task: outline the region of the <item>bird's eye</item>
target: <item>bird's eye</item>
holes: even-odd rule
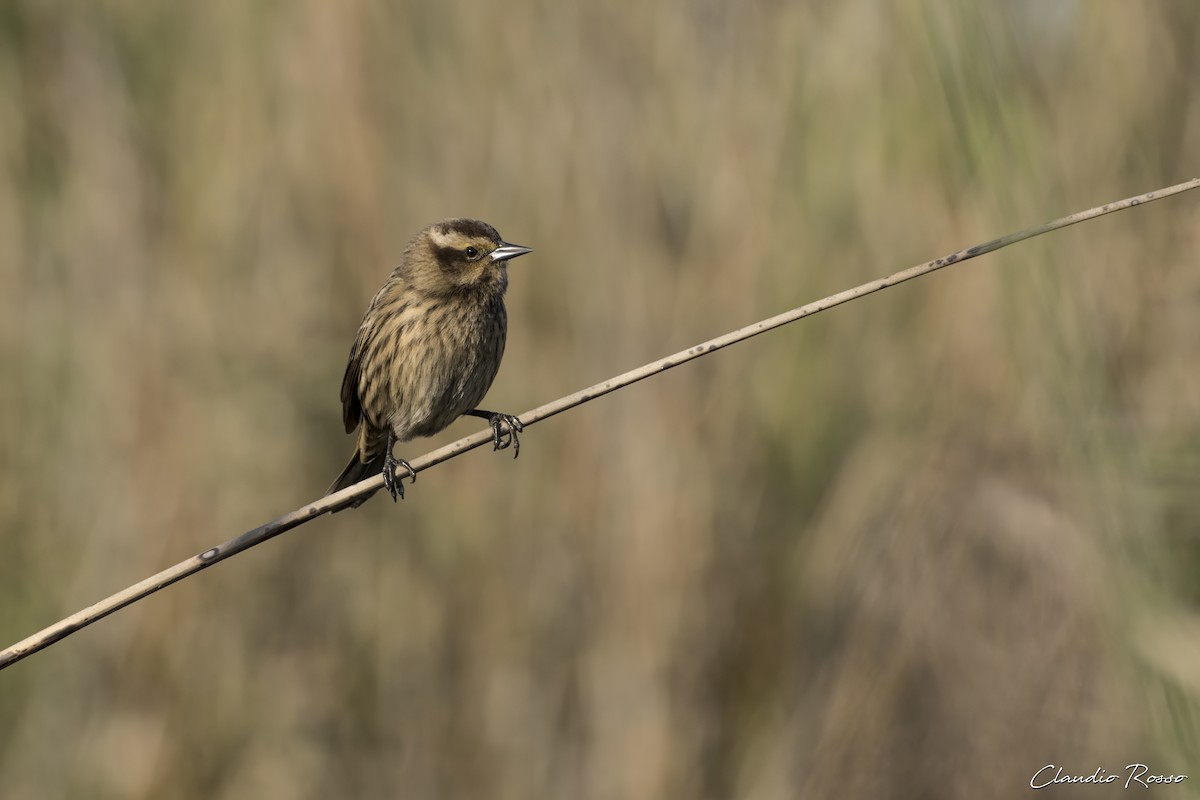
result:
[[[469,246],[463,251],[468,258],[473,260],[479,256],[479,250],[473,246]]]

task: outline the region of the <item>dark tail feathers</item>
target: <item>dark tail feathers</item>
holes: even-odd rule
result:
[[[347,466],[329,488],[326,495],[339,491],[370,477],[381,473],[383,469],[385,454],[381,454],[367,463],[360,462],[358,450],[356,450]],[[375,492],[371,492],[370,494],[357,498],[331,510],[331,514],[350,508],[357,508],[367,501]]]

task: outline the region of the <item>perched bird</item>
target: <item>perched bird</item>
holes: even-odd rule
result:
[[[394,444],[438,433],[464,414],[488,419],[494,431],[494,451],[512,446],[516,457],[519,452],[518,433],[524,428],[516,416],[478,409],[498,370],[506,342],[507,316],[503,298],[508,283],[507,261],[530,252],[530,248],[505,242],[493,227],[478,220],[448,219],[425,228],[408,243],[400,262],[368,307],[352,347],[340,392],[346,433],[359,429],[356,451],[347,466],[327,491],[329,495],[379,472],[394,500],[403,495],[402,477],[396,475],[396,466],[403,467],[415,482],[415,473],[407,462],[393,455]],[[370,495],[355,500],[349,507],[359,507]]]

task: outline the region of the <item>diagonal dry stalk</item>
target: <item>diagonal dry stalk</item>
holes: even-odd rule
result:
[[[938,258],[838,293],[712,339],[538,407],[519,416],[525,427],[694,359],[813,314],[959,262],[999,250],[1003,247],[1084,221],[1200,187],[1200,178],[1092,208]],[[330,511],[383,486],[381,474],[319,500],[207,550],[61,620],[0,652],[0,670],[42,649],[84,627],[171,584]],[[414,472],[423,471],[493,440],[490,427],[410,461]]]

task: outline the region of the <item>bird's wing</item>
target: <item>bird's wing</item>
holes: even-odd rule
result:
[[[367,329],[364,325],[359,331],[351,350],[341,389],[340,395],[343,407],[343,420],[346,433],[352,433],[360,422],[363,415],[358,390],[361,362],[366,342]]]

